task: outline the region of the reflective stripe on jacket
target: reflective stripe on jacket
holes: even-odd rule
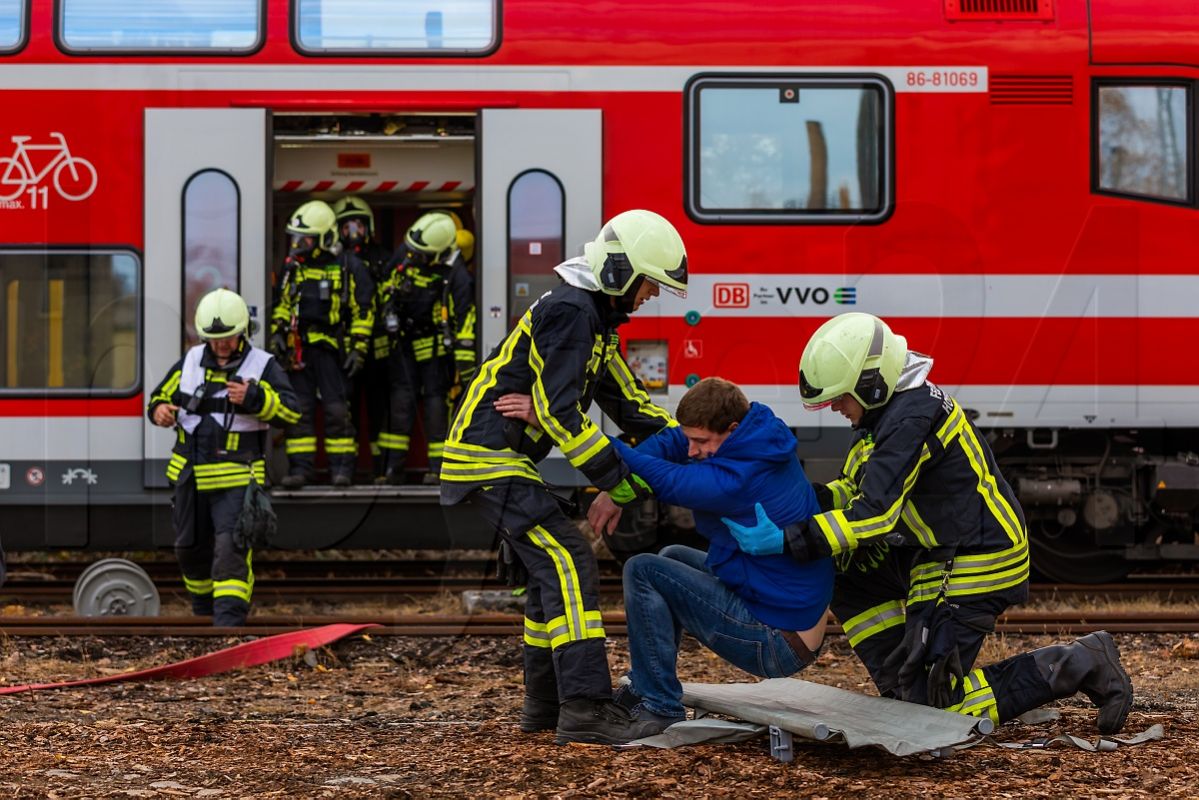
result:
[[[610,310],[609,296],[564,284],[545,294],[533,304],[506,338],[484,362],[468,388],[447,437],[442,465],[443,501],[458,502],[472,487],[511,481],[542,482],[535,466],[555,445],[597,488],[610,489],[629,472],[608,440],[587,414],[593,401],[624,431],[642,438],[677,424],[668,412],[653,403],[641,382],[634,376],[621,355],[616,327],[628,318]],[[492,406],[495,399],[511,392],[531,395],[540,429],[500,415]]]

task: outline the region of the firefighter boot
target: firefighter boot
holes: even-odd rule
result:
[[[635,717],[629,710],[612,700],[606,698],[601,700],[591,699],[577,699],[566,701],[561,705],[557,727],[556,744],[575,742],[616,745],[659,734],[669,725],[659,718],[646,719]]]
[[[1051,689],[1054,698],[1069,697],[1081,690],[1099,709],[1097,725],[1102,734],[1113,734],[1122,730],[1134,696],[1131,681],[1121,664],[1118,651],[1110,633],[1099,631],[1080,638],[1067,645],[1056,645],[1035,650],[1031,654],[1042,677]]]
[[[246,601],[236,597],[223,596],[215,599],[214,603],[213,622],[214,627],[241,627],[245,625],[250,606]]]
[[[525,645],[523,654],[525,693],[520,716],[520,728],[522,732],[529,733],[556,729],[559,715],[559,703],[556,679],[551,651],[547,648]]]
[[[194,616],[212,616],[214,612],[214,602],[212,593],[205,594],[194,594],[191,596],[192,612]]]

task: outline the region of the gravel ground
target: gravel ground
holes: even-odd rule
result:
[[[552,734],[523,735],[515,725],[520,697],[520,649],[516,638],[429,639],[357,636],[301,658],[207,679],[72,689],[0,697],[0,795],[7,797],[640,797],[838,797],[846,795],[976,797],[1193,797],[1199,794],[1199,660],[1199,642],[1176,636],[1118,635],[1118,640],[1138,695],[1125,732],[1138,732],[1157,722],[1165,727],[1166,739],[1098,755],[1063,746],[1020,752],[980,746],[943,760],[892,757],[879,750],[848,751],[843,745],[801,743],[791,765],[772,761],[764,739],[739,745],[700,746],[671,751],[554,745]],[[235,639],[68,638],[11,638],[0,642],[0,682],[7,684],[90,677],[162,664],[232,645]],[[1065,732],[1094,739],[1094,711],[1082,696],[1058,704],[1062,718],[1043,726],[1003,725],[996,739],[1022,742]],[[834,637],[804,679],[870,692],[869,680],[841,637]],[[679,664],[683,679],[715,682],[752,680],[687,639]],[[1048,637],[998,637],[986,645],[980,664],[1054,641]],[[625,641],[608,642],[615,676],[628,665]]]

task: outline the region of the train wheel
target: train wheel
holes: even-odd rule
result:
[[[135,563],[121,558],[108,558],[90,565],[81,575],[76,583],[73,596],[73,606],[78,616],[158,616],[160,608],[160,599],[156,588],[147,573]]]
[[[1059,583],[1099,584],[1120,581],[1127,577],[1132,566],[1123,556],[1122,552],[1098,549],[1092,542],[1078,541],[1068,533],[1055,538],[1033,537],[1031,543],[1031,559],[1033,569],[1047,579]]]

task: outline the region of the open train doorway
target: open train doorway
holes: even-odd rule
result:
[[[310,200],[321,200],[334,207],[345,197],[354,197],[368,205],[373,217],[373,249],[363,253],[376,279],[385,278],[386,263],[401,245],[407,230],[420,216],[435,209],[451,212],[463,230],[476,234],[475,222],[477,117],[473,113],[445,114],[348,114],[326,115],[275,113],[273,128],[273,166],[270,232],[272,294],[280,287],[288,250],[287,222],[296,209]],[[353,483],[346,494],[360,493],[364,488],[401,495],[418,495],[437,491],[423,479],[427,464],[425,440],[419,421],[411,436],[404,481],[381,489],[376,482],[381,475],[379,433],[385,431],[388,409],[385,371],[370,368],[353,381],[351,408],[355,431],[356,450]],[[288,472],[285,447],[277,447],[270,468],[276,481]],[[328,486],[327,454],[318,446],[315,486]],[[383,356],[386,345],[371,341],[372,359]],[[473,252],[462,253],[473,268]],[[377,326],[375,339],[383,333]]]

